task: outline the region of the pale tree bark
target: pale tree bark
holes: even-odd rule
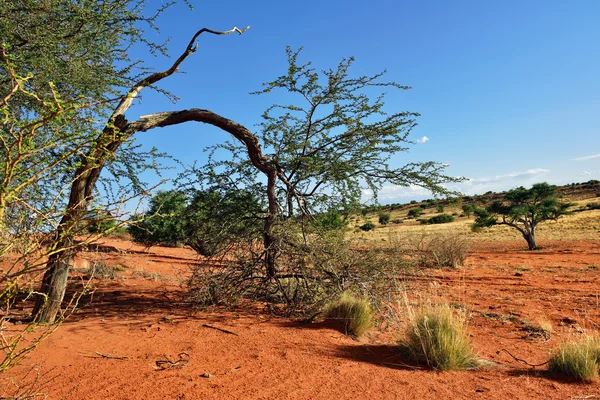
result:
[[[205,28],[201,29],[193,36],[186,49],[170,68],[150,75],[133,86],[116,107],[103,130],[92,145],[88,153],[82,158],[71,187],[68,204],[58,227],[54,233],[52,251],[47,264],[47,268],[33,313],[35,320],[40,323],[53,323],[59,313],[66,289],[70,261],[75,252],[74,237],[78,223],[85,214],[92,199],[93,190],[105,164],[125,141],[137,132],[153,128],[141,121],[129,125],[124,115],[141,90],[173,74],[185,59],[197,50],[196,38],[205,32],[217,35],[245,32],[249,27],[241,30],[236,27],[228,31],[216,31]],[[231,121],[208,112],[206,121],[198,120],[220,127],[226,131],[239,133],[238,139],[246,143],[250,157],[257,168],[268,175],[276,175],[276,168],[267,165],[269,161],[262,155],[258,141],[250,131]],[[164,115],[164,113],[154,115]]]

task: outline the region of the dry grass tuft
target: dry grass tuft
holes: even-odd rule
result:
[[[340,325],[344,332],[348,335],[359,337],[363,335],[373,327],[373,316],[372,309],[368,301],[364,299],[357,299],[348,292],[344,292],[337,300],[329,305],[326,310],[326,319],[333,321]]]
[[[432,305],[425,306],[415,312],[409,309],[409,320],[405,338],[402,342],[402,346],[406,349],[411,357],[417,362],[425,364],[429,367],[440,370],[460,370],[477,368],[479,364],[474,350],[470,342],[466,328],[466,317],[454,313],[448,304]]]
[[[600,337],[587,335],[582,338],[563,342],[551,354],[549,361],[548,369],[552,372],[570,377],[580,381],[595,381],[599,378],[600,360]]]

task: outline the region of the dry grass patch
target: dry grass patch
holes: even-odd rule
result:
[[[548,369],[552,372],[582,381],[595,381],[599,378],[600,360],[600,337],[587,335],[583,337],[563,342],[551,354],[548,364]]]
[[[372,309],[369,303],[366,299],[358,299],[348,292],[343,292],[339,298],[328,306],[325,311],[326,319],[334,322],[339,325],[342,330],[348,335],[359,337],[363,335],[373,327],[373,314]]]
[[[409,308],[409,316],[408,327],[406,331],[406,338],[402,341],[401,345],[416,362],[424,364],[431,368],[444,371],[449,370],[457,370],[472,369],[479,366],[479,361],[469,339],[467,331],[466,317],[455,313],[446,303],[441,305],[426,305],[415,312]]]

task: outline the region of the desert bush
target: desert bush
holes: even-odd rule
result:
[[[442,268],[446,267],[455,268],[459,267],[463,265],[470,249],[470,243],[467,237],[463,235],[455,233],[435,233],[437,234],[424,235],[412,238],[410,242],[417,254],[418,264],[424,267],[435,267]]]
[[[600,209],[600,203],[596,202],[594,202],[586,204],[587,209],[591,210],[595,210]]]
[[[445,214],[442,214],[432,217],[427,220],[428,224],[440,224],[452,222],[454,221],[454,217],[451,215]]]
[[[445,208],[446,207],[442,204],[437,204],[436,207],[437,212],[442,213],[444,212]]]
[[[600,366],[600,338],[596,336],[588,336],[574,340],[563,342],[552,352],[548,362],[548,369],[552,372],[563,375],[582,381],[594,381],[598,379]]]
[[[390,219],[390,213],[380,213],[379,216],[379,223],[383,225],[387,225],[389,223]]]
[[[422,215],[422,211],[419,209],[411,209],[410,211],[409,209],[407,216],[410,218],[416,218]]]
[[[88,279],[95,278],[102,280],[114,280],[118,278],[117,272],[117,268],[108,265],[103,261],[94,261],[90,263],[89,267],[81,270],[82,274]]]
[[[367,222],[359,227],[360,229],[364,231],[368,231],[372,230],[377,226],[371,222]]]
[[[477,368],[478,364],[474,350],[470,342],[466,327],[466,317],[462,315],[456,315],[448,305],[428,305],[415,312],[410,311],[406,337],[401,343],[402,346],[416,362],[424,364],[431,368],[445,371]]]
[[[345,334],[360,337],[373,327],[373,315],[371,307],[369,303],[366,299],[358,299],[345,290],[339,297],[339,298],[328,306],[325,313],[326,319],[335,322]]]
[[[462,210],[465,215],[470,218],[473,213],[475,209],[472,205],[466,204],[462,206]]]
[[[276,229],[277,273],[271,277],[266,276],[262,266],[263,249],[259,240],[245,242],[225,253],[205,259],[195,266],[187,283],[189,300],[200,306],[222,305],[226,306],[235,305],[243,298],[267,302],[267,306],[274,313],[307,318],[324,309],[326,304],[347,290],[370,299],[373,307],[380,308],[395,289],[392,278],[402,269],[408,268],[408,262],[400,257],[390,257],[389,250],[361,245],[344,239],[344,232],[319,229],[319,225],[301,225],[296,220],[280,221]]]
[[[333,230],[338,229],[344,229],[347,225],[347,221],[338,210],[330,210],[318,216],[317,220],[320,225],[323,229]]]

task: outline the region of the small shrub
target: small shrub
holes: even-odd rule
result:
[[[428,223],[431,224],[440,224],[452,222],[454,221],[454,217],[452,215],[446,214],[441,214],[436,216],[435,216],[428,219]]]
[[[422,213],[423,212],[419,209],[411,209],[410,211],[409,209],[407,216],[410,218],[415,218],[419,217]]]
[[[594,381],[598,379],[600,365],[599,361],[600,355],[600,338],[593,336],[586,336],[579,339],[562,343],[553,352],[550,357],[549,362],[548,369],[552,372],[563,375],[582,381]]]
[[[406,333],[406,338],[402,344],[412,358],[416,361],[432,368],[444,371],[476,368],[479,363],[475,356],[475,352],[470,342],[466,328],[466,317],[456,315],[448,305],[436,305],[424,307],[411,315]]]
[[[347,335],[351,335],[356,337],[360,337],[373,327],[372,309],[368,301],[364,299],[358,299],[347,292],[343,292],[338,300],[327,307],[325,315],[327,320],[333,321],[340,326]]]
[[[417,201],[416,200],[412,200],[411,199],[410,204],[417,204]]]
[[[442,213],[444,212],[445,208],[446,207],[442,204],[437,204],[436,207],[437,212]]]
[[[379,223],[383,225],[387,225],[389,223],[390,219],[390,214],[388,213],[380,213],[379,216]]]
[[[391,221],[393,225],[394,224],[401,224],[405,222],[401,219],[395,219]]]
[[[438,234],[433,236],[426,244],[424,251],[427,264],[432,264],[438,267],[444,267],[457,268],[463,265],[470,249],[470,243],[467,238],[461,235],[453,233],[446,234]]]
[[[93,261],[89,267],[81,270],[81,271],[86,278],[96,278],[100,280],[114,280],[118,278],[117,273],[117,268],[109,266],[103,261]]]
[[[374,229],[376,225],[371,222],[368,222],[359,227],[362,231],[369,231]]]
[[[425,209],[429,207],[430,206],[426,203],[425,204],[421,204],[418,206],[422,209]]]
[[[591,210],[595,210],[600,209],[600,203],[596,202],[591,202],[593,203],[589,203],[586,205],[587,209]]]

